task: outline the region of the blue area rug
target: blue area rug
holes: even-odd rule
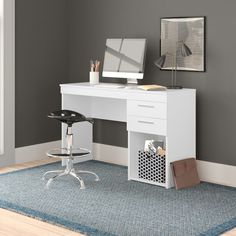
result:
[[[45,171],[61,168],[60,163],[56,163],[0,175],[0,207],[14,211],[80,232],[89,235],[94,235],[149,236],[168,235],[172,236],[211,235],[218,235],[223,232],[236,226],[236,189],[212,184],[204,183],[192,188],[177,191],[174,189],[165,190],[164,188],[132,181],[127,181],[127,168],[120,166],[91,161],[79,164],[81,169],[90,170],[95,172],[100,176],[101,182],[94,182],[93,177],[84,175],[84,179],[87,187],[84,191],[79,189],[79,183],[74,179],[68,176],[57,180],[52,184],[49,190],[44,189],[45,183],[40,179]]]

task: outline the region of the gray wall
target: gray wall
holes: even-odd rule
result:
[[[16,94],[16,109],[15,113],[16,119],[16,147],[31,145],[56,140],[60,138],[60,129],[59,124],[46,118],[48,112],[60,108],[60,102],[59,83],[63,83],[67,81],[68,57],[68,12],[66,0],[17,0],[16,3]]]
[[[224,1],[220,0],[129,0],[85,0],[16,0],[16,147],[55,140],[59,138],[60,127],[54,122],[46,119],[47,112],[60,107],[60,97],[58,84],[64,82],[75,82],[88,81],[89,59],[94,58],[103,59],[105,39],[109,37],[144,37],[148,39],[148,48],[144,82],[149,83],[153,82],[165,85],[170,82],[170,73],[161,71],[154,66],[153,62],[159,54],[160,22],[160,17],[175,16],[207,16],[207,73],[182,72],[178,73],[179,82],[186,87],[197,88],[197,158],[203,160],[236,165],[236,160],[234,152],[236,132],[236,107],[233,103],[236,99],[236,80],[235,59],[236,49],[234,45],[236,41],[236,18],[235,14],[236,4],[235,0]],[[94,127],[94,141],[102,143],[120,146],[127,146],[127,134],[125,124],[105,121],[98,121]],[[111,134],[105,131],[112,128]]]
[[[225,1],[219,0],[175,0],[177,1],[169,0],[101,0],[97,1],[91,0],[82,1],[74,0],[69,0],[69,7],[70,50],[69,69],[69,77],[71,82],[88,81],[88,63],[91,58],[103,59],[105,39],[109,37],[144,37],[148,39],[148,46],[145,77],[145,83],[153,82],[165,85],[170,82],[170,73],[161,71],[153,66],[153,61],[159,54],[160,22],[160,17],[177,16],[207,16],[207,73],[185,72],[178,72],[179,82],[186,87],[197,88],[197,159],[222,163],[236,165],[235,150],[236,127],[235,123],[236,117],[236,107],[234,104],[236,100],[236,78],[235,61],[236,47],[234,47],[236,40],[236,17],[235,13],[236,5],[236,0],[229,0]],[[106,127],[109,127],[110,123],[102,121],[98,126],[104,129],[99,129],[95,127],[95,132],[94,141],[103,143],[107,143],[112,134],[106,133]],[[125,126],[120,127],[120,124],[113,124],[113,131],[119,137],[125,137]],[[124,143],[122,139],[113,139],[109,144],[124,146]]]

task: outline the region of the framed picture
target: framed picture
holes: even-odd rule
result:
[[[166,58],[166,62],[162,69],[163,70],[172,70],[174,63],[177,71],[191,71],[202,72],[206,71],[205,52],[205,31],[206,17],[167,17],[165,18],[161,18],[161,29],[160,52],[161,56],[165,54],[170,56]],[[183,45],[189,49],[191,55],[183,56],[181,49]],[[173,64],[173,60],[175,61]]]

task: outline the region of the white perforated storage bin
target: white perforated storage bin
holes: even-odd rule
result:
[[[154,154],[150,154],[142,150],[138,151],[138,177],[142,179],[160,183],[165,183],[166,180],[165,175],[166,160],[165,156],[161,156]]]

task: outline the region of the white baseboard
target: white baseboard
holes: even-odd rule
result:
[[[236,187],[236,166],[234,166],[209,162],[198,160],[197,162],[198,172],[200,179],[203,181],[214,183],[227,186]]]
[[[60,141],[56,141],[39,144],[29,146],[21,147],[15,149],[15,163],[18,164],[26,162],[39,160],[47,158],[46,153],[49,150],[55,148],[60,148],[61,146],[61,141],[59,140]]]
[[[234,187],[236,187],[236,166],[233,166],[197,160],[198,173],[201,180],[204,181]],[[93,156],[95,160],[116,164],[128,166],[128,149],[126,148],[96,143],[93,143]],[[25,162],[38,160],[46,158],[45,152],[53,148],[61,146],[61,141],[56,141],[52,142],[45,143],[24,147],[16,148],[15,153],[15,163],[19,164]],[[88,156],[79,161],[86,161],[92,158]]]
[[[123,165],[127,166],[128,164],[128,149],[126,148],[108,145],[101,144],[97,143],[93,143],[93,155],[95,160],[97,160],[115,164]]]

